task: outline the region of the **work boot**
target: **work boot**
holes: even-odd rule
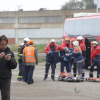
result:
[[[54,81],[55,81],[54,76],[55,75],[51,75],[51,79]]]
[[[22,81],[22,78],[17,78],[18,81]]]
[[[53,82],[54,81],[56,80],[52,78]]]
[[[47,79],[48,75],[49,74],[45,74],[43,81],[45,81]]]

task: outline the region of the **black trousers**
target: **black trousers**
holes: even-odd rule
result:
[[[51,62],[50,64],[46,63],[45,68],[45,78],[47,78],[50,66],[51,65],[51,78],[54,79],[55,75],[56,63],[55,62]]]
[[[10,89],[11,79],[3,79],[5,80],[1,79],[0,80],[0,85],[1,95],[2,99],[0,100],[10,100]]]

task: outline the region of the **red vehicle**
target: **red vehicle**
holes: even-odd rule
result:
[[[92,16],[92,15],[86,17],[74,18],[66,19],[65,21],[64,28],[63,39],[67,36],[71,38],[76,38],[76,37],[81,35],[82,36],[84,37],[84,40],[83,40],[86,45],[86,58],[85,65],[87,69],[91,64],[91,55],[93,54],[93,50],[94,50],[91,44],[92,41],[97,41],[99,44],[100,40],[100,14],[96,14],[98,15],[93,16],[95,15]],[[100,47],[100,44],[99,45]]]

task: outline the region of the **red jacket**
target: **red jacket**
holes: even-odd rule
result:
[[[64,50],[64,47],[59,46],[56,44],[54,45],[55,51],[61,50],[60,51]],[[45,53],[48,54],[49,52],[50,51],[51,51],[50,45],[51,46],[49,43],[45,48]]]
[[[60,46],[63,47],[67,47],[66,43],[64,43]],[[69,46],[69,48],[73,49],[73,47],[70,43]]]
[[[84,43],[82,42],[80,42],[79,45],[81,49],[82,53],[85,49],[86,51],[86,47]]]
[[[97,46],[94,51],[94,54],[92,55],[92,59],[94,59],[94,57],[98,55],[99,53],[100,55],[100,47],[98,46]]]

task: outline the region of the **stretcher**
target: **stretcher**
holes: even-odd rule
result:
[[[93,77],[89,77],[85,79],[87,80],[86,81],[96,82],[100,82],[100,78]]]
[[[85,81],[77,77],[74,77],[68,73],[67,74],[64,72],[62,72],[62,74],[58,76],[58,81],[73,82],[80,82]]]

